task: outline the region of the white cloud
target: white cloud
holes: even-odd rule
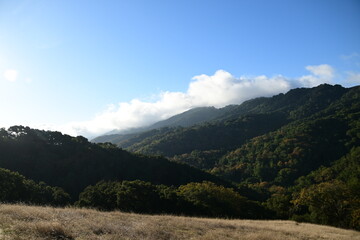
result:
[[[3,75],[6,80],[11,82],[15,82],[16,81],[18,76],[18,72],[16,70],[12,69],[8,69],[4,71]]]
[[[323,65],[319,65],[307,66],[306,69],[315,75],[319,77],[332,78],[334,75],[334,70],[331,66],[326,64],[321,64]]]
[[[187,95],[191,100],[193,106],[208,106],[223,107],[230,104],[238,104],[244,101],[255,97],[264,96],[268,96],[289,90],[290,86],[289,82],[280,76],[269,78],[265,76],[252,77],[243,77],[237,78],[225,71],[219,69],[213,76],[203,75],[196,76],[192,79],[196,81],[190,83],[187,93]]]
[[[249,77],[243,76],[238,78],[223,70],[216,71],[214,75],[208,75],[204,74],[193,77],[186,92],[163,92],[158,95],[156,100],[151,102],[138,99],[134,99],[129,102],[123,102],[116,105],[111,105],[103,112],[97,115],[91,120],[83,122],[73,122],[61,127],[57,127],[58,130],[73,135],[83,135],[89,137],[93,137],[114,129],[123,130],[150,125],[158,121],[163,120],[192,108],[203,106],[208,106],[223,107],[230,104],[239,104],[250,99],[262,96],[271,96],[277,94],[286,92],[295,86],[302,86],[311,87],[326,82],[330,82],[334,75],[334,71],[332,67],[328,65],[320,65],[318,66],[308,66],[305,68],[311,72],[311,74],[292,80],[281,75],[272,77],[262,76]]]
[[[318,65],[306,66],[306,69],[311,72],[311,75],[306,75],[299,78],[299,81],[302,86],[307,87],[313,87],[323,83],[332,83],[332,81],[334,77],[334,70],[331,66],[326,64],[321,64],[323,65]]]

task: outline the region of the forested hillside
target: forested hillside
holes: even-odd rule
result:
[[[342,96],[342,98],[335,102],[325,109],[314,114],[309,117],[295,121],[277,130],[252,139],[241,147],[224,155],[219,161],[213,171],[225,176],[235,181],[239,182],[256,178],[256,181],[275,181],[280,184],[291,184],[293,180],[317,168],[322,165],[326,166],[345,155],[354,147],[360,146],[359,138],[360,128],[360,88],[355,88]]]
[[[6,169],[0,168],[0,202],[18,202],[36,204],[63,206],[70,202],[70,196],[62,189],[58,187],[52,187],[47,185],[43,182],[37,183],[31,180],[26,178],[20,174]]]
[[[90,143],[85,137],[71,137],[57,132],[43,131],[20,126],[14,126],[6,130],[0,128],[0,167],[16,171],[29,178],[38,181],[43,181],[52,186],[59,186],[72,195],[75,201],[80,192],[87,186],[102,180],[134,180],[138,179],[151,182],[156,184],[177,185],[207,180],[226,185],[226,183],[214,176],[191,167],[187,165],[171,162],[162,157],[149,157],[141,155],[135,155],[120,149],[110,144],[98,144]]]

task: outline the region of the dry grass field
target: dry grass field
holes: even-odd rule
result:
[[[316,239],[353,240],[360,239],[360,232],[324,226],[286,221],[267,221],[214,219],[151,215],[145,215],[117,212],[100,212],[95,210],[66,208],[36,207],[32,206],[0,204],[0,240],[10,240],[57,239],[62,240],[69,239],[84,240],[107,239],[149,239],[153,240],[184,239],[230,239],[259,240],[292,239],[307,240]]]

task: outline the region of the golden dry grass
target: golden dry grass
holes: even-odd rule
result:
[[[60,239],[92,240],[103,239],[147,239],[152,240],[185,239],[221,239],[268,240],[283,239],[310,240],[314,239],[355,240],[360,239],[360,232],[324,226],[289,221],[231,220],[198,218],[151,215],[145,215],[117,212],[100,212],[95,210],[66,208],[36,207],[32,206],[1,204],[0,209],[0,240]]]

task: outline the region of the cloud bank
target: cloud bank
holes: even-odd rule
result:
[[[295,87],[311,87],[316,86],[322,83],[331,83],[334,76],[334,69],[328,65],[324,64],[316,66],[307,66],[306,68],[311,74],[294,79],[287,78],[280,75],[272,77],[262,76],[247,77],[243,76],[237,78],[230,73],[223,70],[218,70],[211,76],[203,74],[194,77],[190,83],[186,92],[162,92],[158,95],[156,100],[152,102],[143,101],[139,99],[134,99],[129,102],[122,102],[116,105],[111,105],[103,112],[98,114],[91,120],[83,122],[73,122],[56,129],[71,135],[83,135],[87,137],[93,137],[115,129],[119,130],[123,130],[150,125],[158,121],[163,120],[180,113],[195,107],[214,106],[219,108],[232,104],[239,104],[250,99],[262,96],[270,96],[281,93],[284,93]]]

